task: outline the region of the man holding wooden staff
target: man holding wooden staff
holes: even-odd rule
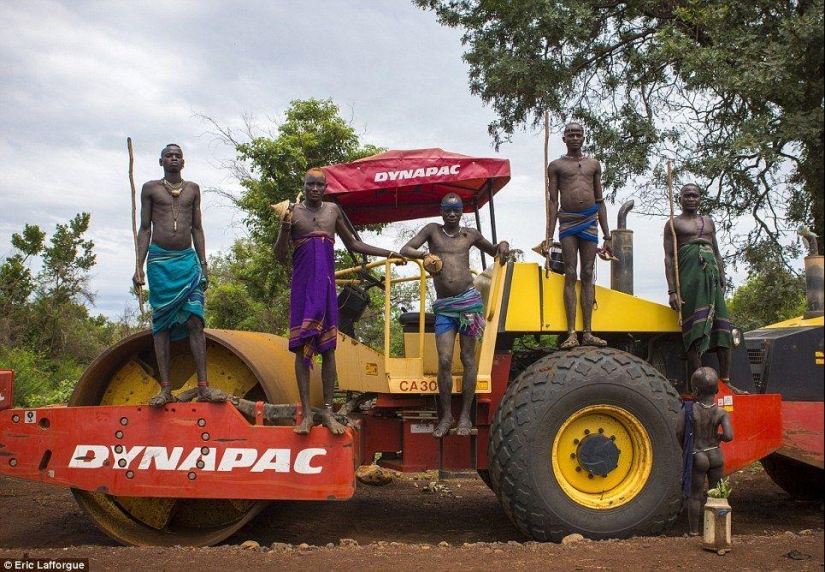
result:
[[[720,380],[727,384],[735,394],[748,393],[730,385],[730,371],[732,338],[729,317],[724,298],[726,283],[724,269],[716,238],[715,226],[712,220],[698,212],[701,198],[701,190],[696,184],[687,184],[681,188],[679,199],[682,213],[666,223],[664,230],[665,271],[668,286],[669,306],[680,313],[683,339],[691,374],[702,366],[701,355],[710,350],[715,350],[718,358]]]
[[[181,174],[184,164],[182,149],[176,144],[169,144],[162,150],[159,162],[164,171],[164,177],[160,180],[147,181],[143,186],[140,200],[141,206],[140,225],[137,237],[137,268],[132,280],[137,289],[145,283],[143,266],[148,254],[147,273],[150,285],[149,301],[153,311],[153,337],[161,387],[160,393],[148,401],[151,407],[161,407],[176,400],[171,393],[170,370],[170,341],[188,337],[197,372],[198,397],[200,401],[220,402],[226,400],[226,395],[209,387],[206,375],[206,350],[203,313],[204,291],[207,286],[207,266],[205,254],[205,242],[200,208],[201,198],[200,187],[195,183],[183,180]]]

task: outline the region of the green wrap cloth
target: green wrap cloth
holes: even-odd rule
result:
[[[682,305],[681,313],[683,342],[687,351],[694,342],[700,356],[710,349],[721,347],[731,348],[732,342],[729,315],[725,304],[724,295],[719,279],[720,274],[712,244],[708,240],[696,239],[678,249],[678,259]]]
[[[170,330],[170,340],[185,339],[189,334],[186,323],[190,316],[197,315],[203,323],[204,313],[204,296],[203,287],[206,282],[198,257],[192,248],[179,251],[165,249],[153,243],[149,247],[147,263],[147,276],[149,284],[149,301],[153,311],[153,335],[163,330]]]

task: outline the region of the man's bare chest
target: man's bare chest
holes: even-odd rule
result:
[[[292,220],[293,228],[293,234],[302,235],[320,231],[332,236],[335,231],[335,217],[332,211],[332,206],[326,203],[322,203],[319,207],[309,207],[301,203],[294,207]]]
[[[429,242],[431,251],[440,255],[467,255],[473,244],[474,240],[466,229],[461,229],[451,232],[446,231],[442,225],[431,234]]]
[[[591,159],[587,159],[583,161],[576,161],[571,159],[563,160],[559,161],[557,169],[560,184],[572,184],[583,183],[590,184],[598,171],[599,163]]]
[[[187,211],[191,211],[195,196],[194,192],[184,188],[179,195],[175,196],[167,191],[165,187],[161,186],[155,189],[152,196],[152,203],[154,208],[166,211],[174,211],[175,213]]]
[[[680,242],[688,242],[695,239],[702,239],[711,240],[713,233],[713,228],[708,218],[701,215],[697,215],[692,217],[677,217],[674,223],[675,230]]]

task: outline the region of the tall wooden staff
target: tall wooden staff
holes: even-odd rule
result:
[[[548,165],[549,143],[549,111],[545,111],[544,118],[544,165],[543,163],[545,204],[546,224],[545,255],[545,277],[549,277],[550,267],[550,251],[552,244],[552,239],[549,216],[549,176],[547,171]]]
[[[673,258],[676,287],[677,304],[680,309],[682,304],[681,296],[680,277],[678,259],[678,243],[674,223],[674,211],[673,194],[672,179],[671,162],[667,161],[667,185],[670,210],[670,227],[672,236],[673,248]],[[682,322],[681,315],[681,310],[679,310],[679,325],[681,326]]]
[[[138,259],[138,240],[136,214],[136,191],[133,174],[134,159],[133,154],[132,141],[130,137],[127,137],[127,145],[129,157],[129,178],[131,189],[132,219],[132,226],[135,249],[136,271],[139,275],[140,271],[140,262]],[[144,314],[144,307],[142,289],[142,285],[135,285],[138,299],[141,316]]]

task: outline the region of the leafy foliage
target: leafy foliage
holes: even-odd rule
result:
[[[262,331],[288,335],[290,281],[291,269],[276,262],[273,249],[279,229],[279,222],[270,205],[286,200],[294,201],[302,188],[305,171],[312,167],[347,162],[375,154],[385,150],[371,145],[362,145],[354,129],[339,115],[340,109],[330,100],[293,100],[273,133],[261,134],[259,128],[248,121],[244,134],[247,141],[242,141],[236,131],[218,126],[208,118],[203,118],[212,124],[219,139],[234,149],[237,158],[226,163],[226,167],[241,184],[243,190],[238,198],[217,189],[220,194],[231,199],[244,214],[244,223],[249,230],[249,237],[236,241],[229,253],[213,258],[211,262],[211,282],[206,313],[207,326]],[[349,266],[342,251],[336,251],[338,268]],[[378,341],[383,344],[383,334]]]
[[[253,239],[239,239],[233,244],[228,253],[213,256],[210,261],[210,285],[208,293],[208,301],[205,310],[208,327],[268,332],[284,335],[288,332],[289,306],[288,268],[276,264],[272,256],[261,256],[261,249],[271,255],[271,247],[258,246]],[[284,284],[280,289],[276,284]]]
[[[417,282],[410,282],[405,284],[395,285],[392,289],[390,295],[390,345],[389,352],[391,356],[404,357],[404,344],[403,329],[398,318],[406,311],[418,311],[419,305],[419,291]],[[355,324],[355,333],[359,340],[380,352],[384,352],[384,318],[385,296],[384,290],[377,288],[368,289],[370,299],[370,303],[359,321]]]
[[[128,319],[111,322],[102,316],[91,317],[87,305],[94,299],[88,288],[89,280],[88,273],[95,265],[94,244],[83,237],[89,227],[90,215],[82,212],[65,224],[58,224],[52,236],[47,241],[47,234],[36,225],[26,224],[21,233],[12,234],[12,245],[17,251],[0,262],[0,368],[15,370],[15,406],[33,407],[66,401],[87,364],[104,349],[135,329]],[[30,268],[37,258],[40,269],[35,275]]]
[[[781,255],[769,244],[763,243],[746,250],[744,257],[750,269],[747,281],[735,291],[728,304],[732,322],[745,331],[752,330],[802,315],[806,307],[805,286],[805,277],[792,274],[787,270],[782,261]]]
[[[35,350],[23,347],[0,349],[0,368],[14,370],[15,375],[14,394],[14,407],[37,407],[58,403],[66,403],[85,367],[67,355],[54,360]]]
[[[708,497],[715,498],[721,498],[725,499],[729,497],[732,491],[732,488],[729,481],[729,477],[725,477],[719,481],[715,487],[708,490]]]
[[[697,182],[709,190],[709,214],[717,214],[726,232],[742,214],[751,216],[756,224],[743,241],[754,244],[766,238],[777,243],[780,233],[792,224],[804,224],[823,237],[823,134],[824,58],[823,0],[518,0],[414,0],[419,7],[434,10],[442,24],[464,29],[470,90],[493,108],[498,117],[488,128],[498,147],[517,129],[539,124],[548,111],[556,128],[573,118],[585,125],[594,155],[606,164],[604,183],[615,199],[618,189],[633,187],[651,212],[664,211],[664,163],[673,160],[677,180]]]

